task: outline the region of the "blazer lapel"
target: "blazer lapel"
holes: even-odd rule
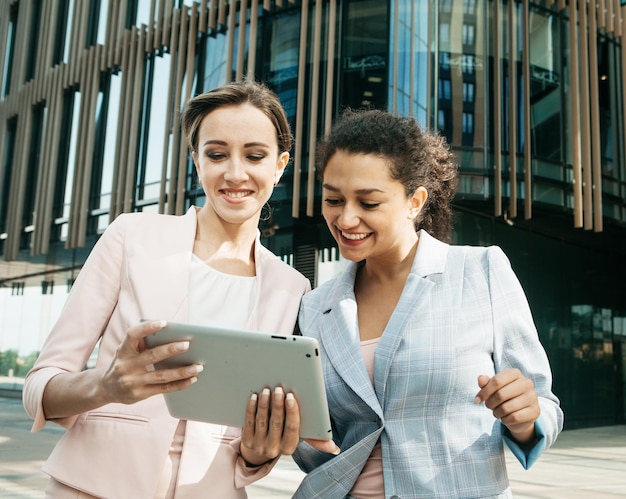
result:
[[[333,288],[325,298],[320,311],[320,341],[329,360],[338,374],[378,415],[382,417],[382,411],[363,361],[360,348],[360,340],[357,321],[357,309],[354,291],[354,281],[358,264],[350,263],[348,269],[339,276]]]
[[[385,393],[389,372],[409,320],[415,312],[417,305],[432,289],[435,283],[428,279],[430,275],[442,273],[445,267],[449,246],[434,238],[422,229],[420,234],[418,249],[401,295],[376,349],[374,369],[374,377],[377,395],[384,409]]]
[[[137,278],[133,281],[141,284],[143,291],[137,290],[136,297],[145,319],[164,319],[181,322],[187,322],[189,313],[188,306],[189,278],[189,271],[185,271],[190,266],[196,229],[197,219],[193,205],[184,217],[179,217],[179,224],[176,232],[168,235],[166,239],[159,241],[160,247],[151,249],[152,251],[138,257],[139,263],[129,270]],[[162,226],[154,226],[155,231],[164,230]]]

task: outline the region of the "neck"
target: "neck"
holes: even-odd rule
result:
[[[196,233],[193,252],[204,261],[214,267],[219,269],[225,267],[247,269],[242,273],[254,275],[254,251],[257,232],[256,220],[250,220],[244,224],[227,224],[220,220],[211,212],[202,209],[198,212]]]

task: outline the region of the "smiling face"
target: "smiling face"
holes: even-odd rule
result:
[[[322,212],[328,226],[339,247],[342,256],[353,261],[370,260],[377,259],[395,261],[404,257],[417,240],[414,220],[426,200],[426,190],[422,187],[418,188],[412,196],[407,197],[403,183],[390,178],[388,161],[380,156],[367,154],[351,154],[339,149],[327,162],[323,177],[323,203]]]
[[[210,209],[226,224],[242,224],[248,222],[257,226],[261,210],[270,197],[274,186],[284,171],[289,159],[289,152],[279,153],[276,129],[268,117],[257,108],[249,104],[223,106],[212,111],[203,118],[198,131],[197,151],[192,154],[200,182],[206,195],[205,209]]]

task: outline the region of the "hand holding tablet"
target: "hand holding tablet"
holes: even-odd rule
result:
[[[246,406],[252,393],[261,394],[264,388],[272,390],[281,386],[285,394],[293,393],[300,408],[300,437],[324,440],[332,438],[331,428],[318,345],[316,339],[299,336],[286,336],[267,333],[168,322],[164,328],[144,338],[148,347],[179,341],[189,341],[190,345],[187,351],[169,358],[157,364],[156,368],[170,368],[201,363],[205,368],[198,376],[198,381],[185,390],[163,394],[169,410],[173,417],[238,427],[244,427]]]

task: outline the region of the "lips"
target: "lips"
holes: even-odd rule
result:
[[[235,199],[239,199],[243,198],[252,194],[252,191],[229,191],[223,190],[222,193],[227,197]]]
[[[372,234],[370,233],[347,233],[340,230],[340,234],[346,239],[353,241],[359,241],[364,239],[370,235]]]

